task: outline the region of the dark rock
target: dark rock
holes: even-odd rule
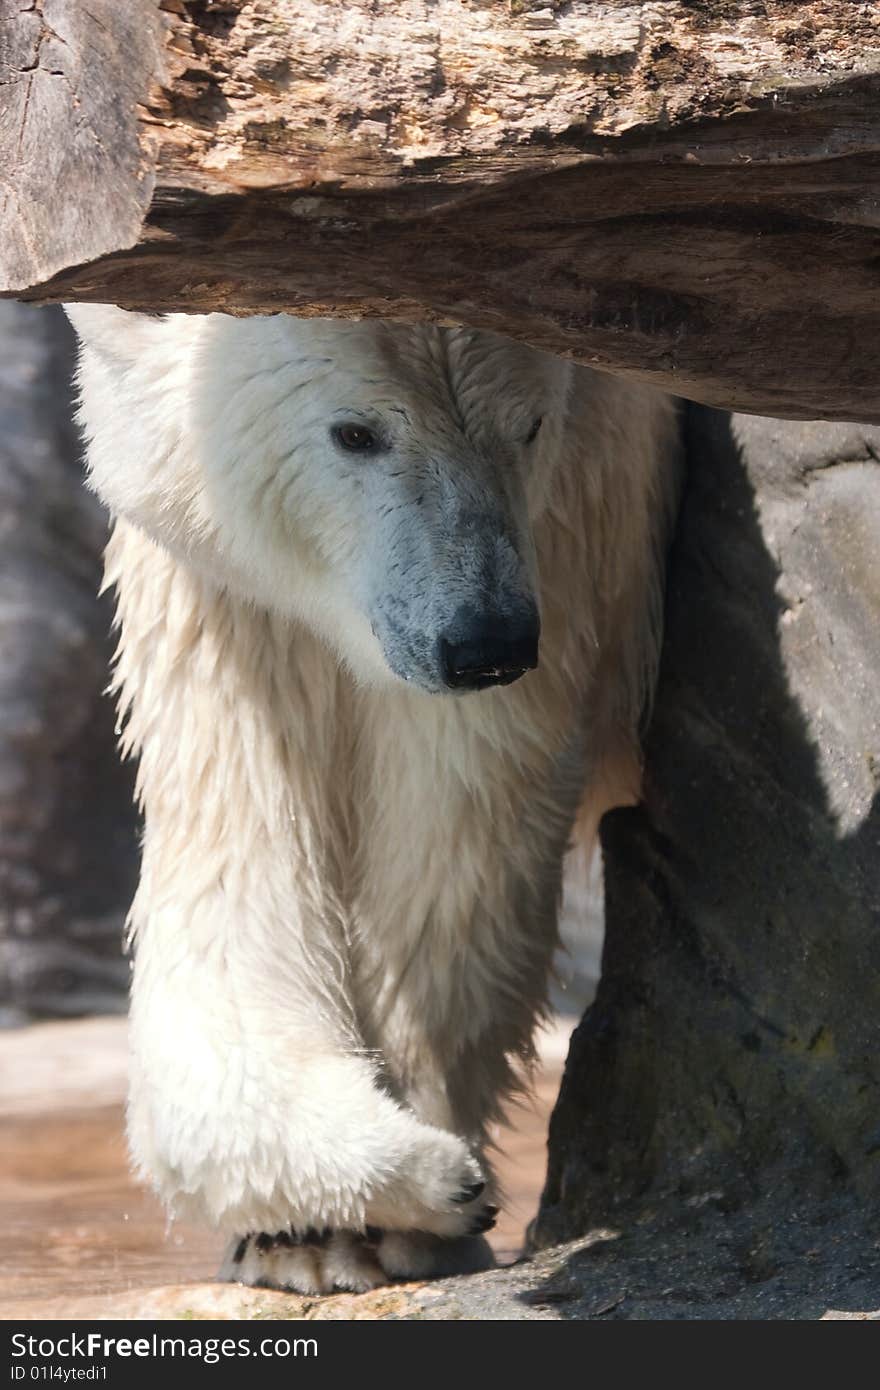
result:
[[[130,769],[121,767],[115,751],[114,714],[106,695],[112,609],[108,599],[97,600],[107,523],[100,505],[82,486],[79,443],[71,420],[72,335],[61,311],[0,303],[0,1019],[12,1023],[33,1015],[82,1013],[124,1007],[128,973],[121,949],[122,922],[136,881],[137,858]]]
[[[670,574],[667,632],[658,695],[647,740],[645,800],[641,807],[611,813],[603,824],[607,904],[604,968],[597,998],[575,1034],[551,1131],[549,1173],[534,1238],[539,1246],[653,1210],[684,1232],[696,1206],[749,1229],[734,1278],[760,1283],[772,1277],[781,1257],[755,1230],[759,1209],[767,1232],[819,1212],[832,1233],[836,1221],[877,1235],[876,1198],[880,1190],[880,798],[880,431],[860,426],[793,424],[691,408],[688,423],[690,469]]]

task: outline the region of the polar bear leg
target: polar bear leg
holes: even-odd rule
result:
[[[449,1237],[479,1233],[493,1223],[482,1168],[466,1139],[423,1122],[380,1087],[374,1060],[357,1047],[341,1012],[335,1019],[327,990],[318,1000],[299,977],[303,962],[291,951],[266,955],[268,973],[253,934],[242,941],[228,931],[223,951],[215,948],[219,921],[227,905],[219,895],[208,895],[181,922],[176,904],[153,911],[141,925],[134,982],[131,1028],[132,1058],[129,1135],[135,1160],[173,1212],[210,1223],[231,1237],[266,1237],[245,1262],[237,1277],[274,1281],[275,1266],[283,1266],[284,1284],[312,1290],[348,1263],[363,1269],[370,1263],[349,1239],[332,1243],[320,1260],[332,1273],[312,1271],[313,1255],[278,1238],[277,1232],[422,1230]],[[211,919],[211,935],[203,934],[204,913]]]

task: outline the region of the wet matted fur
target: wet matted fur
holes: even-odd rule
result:
[[[308,1291],[366,1287],[387,1278],[483,1265],[495,1194],[484,1144],[547,1003],[564,854],[581,804],[589,821],[638,786],[637,728],[654,676],[660,638],[664,549],[677,486],[678,436],[674,404],[650,389],[591,372],[483,332],[275,317],[146,317],[82,305],[69,311],[82,341],[79,381],[91,481],[116,517],[105,573],[117,590],[120,638],[115,677],[125,750],[137,755],[145,828],[141,882],[130,918],[135,950],[129,1131],[133,1157],[172,1211],[214,1223],[229,1236],[225,1276]],[[514,682],[464,694],[444,687],[443,638],[463,621],[504,628],[524,613],[540,614],[539,665]]]

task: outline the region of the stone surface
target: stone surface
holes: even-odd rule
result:
[[[13,1022],[34,1014],[78,1013],[124,1006],[129,971],[121,953],[122,924],[133,890],[137,866],[131,773],[116,758],[113,709],[103,692],[107,683],[112,609],[108,599],[97,601],[106,524],[101,506],[82,486],[80,450],[71,419],[70,378],[73,361],[73,336],[61,311],[0,302],[0,1022]]]
[[[536,1239],[543,1244],[591,1230],[597,1221],[633,1223],[646,1211],[662,1211],[674,1247],[698,1217],[704,1229],[750,1231],[758,1272],[813,1259],[823,1263],[833,1242],[862,1262],[862,1276],[878,1269],[880,1155],[880,605],[880,432],[859,426],[799,425],[693,410],[688,425],[691,468],[670,571],[667,630],[659,689],[646,747],[645,802],[640,808],[613,812],[605,821],[606,944],[599,996],[576,1032],[551,1130],[551,1162]]]

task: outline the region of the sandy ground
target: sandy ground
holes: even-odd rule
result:
[[[36,1025],[0,1034],[0,1217],[6,1248],[16,1253],[0,1270],[0,1318],[87,1315],[97,1308],[129,1317],[140,1292],[153,1301],[163,1288],[211,1282],[219,1260],[217,1237],[181,1224],[168,1225],[156,1200],[129,1173],[123,1130],[126,1053],[125,1020],[106,1018]],[[497,1133],[499,1173],[508,1201],[492,1237],[500,1261],[514,1259],[538,1200],[544,1172],[547,1119],[556,1094],[571,1022],[561,1022],[541,1036],[541,1061],[532,1095],[516,1106],[511,1125]]]

